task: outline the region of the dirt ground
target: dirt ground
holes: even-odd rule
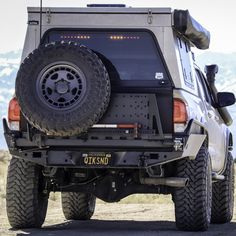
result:
[[[3,208],[0,217],[0,236],[15,236],[26,235],[49,236],[72,236],[76,235],[87,236],[106,236],[110,235],[115,236],[133,236],[131,235],[139,236],[167,236],[171,235],[184,236],[192,235],[221,236],[236,236],[236,213],[232,222],[228,224],[220,225],[211,225],[208,232],[200,232],[196,233],[190,232],[181,232],[176,230],[174,220],[174,207],[169,197],[163,202],[152,204],[105,204],[98,202],[95,213],[92,220],[83,222],[71,221],[65,221],[62,212],[59,199],[55,201],[50,200],[46,221],[42,229],[31,229],[14,231],[10,229]]]

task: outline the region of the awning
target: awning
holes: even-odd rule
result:
[[[207,30],[193,18],[190,15],[188,10],[174,10],[174,24],[173,26],[175,30],[182,34],[192,42],[197,48],[202,49],[207,49],[209,48],[210,40],[210,32]]]

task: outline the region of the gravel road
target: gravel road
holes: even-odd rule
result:
[[[9,236],[31,235],[42,236],[97,236],[140,236],[170,236],[174,235],[179,236],[192,236],[196,235],[217,236],[236,236],[236,216],[231,223],[222,225],[211,225],[208,232],[200,232],[196,233],[190,232],[181,232],[176,230],[174,220],[174,210],[173,205],[169,200],[167,203],[155,204],[97,204],[95,213],[92,220],[83,222],[69,221],[65,221],[59,203],[50,202],[50,206],[45,223],[42,229],[30,229],[19,231],[13,231],[9,229],[5,216],[0,217],[1,224],[0,235]]]

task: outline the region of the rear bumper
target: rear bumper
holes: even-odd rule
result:
[[[95,164],[92,159],[88,164],[84,164],[84,158],[85,152],[73,151],[67,151],[49,150],[41,149],[39,150],[26,150],[22,151],[18,150],[14,150],[10,151],[12,155],[17,156],[24,159],[38,164],[43,166],[54,167],[80,168],[141,168],[145,168],[166,163],[181,158],[183,152],[134,152],[130,151],[122,152],[109,152],[112,158],[110,164]],[[93,156],[100,155],[100,152],[93,152]]]
[[[195,156],[198,150],[195,148],[194,153],[190,150],[194,149],[188,147],[196,147],[196,141],[205,139],[202,137],[183,134],[177,138],[178,142],[182,143],[176,148],[176,143],[172,136],[168,136],[158,137],[154,140],[141,140],[137,139],[131,140],[88,140],[74,137],[68,138],[55,138],[40,134],[35,134],[32,136],[28,133],[24,133],[10,130],[5,119],[3,120],[4,134],[10,153],[13,155],[44,166],[76,168],[145,168],[166,163],[180,159],[186,156]],[[92,156],[100,155],[101,152],[111,154],[111,161],[105,165],[103,164],[94,164],[94,162],[88,163],[84,163],[84,155],[92,155],[89,153],[93,153]],[[197,146],[201,145],[203,141],[199,141]]]

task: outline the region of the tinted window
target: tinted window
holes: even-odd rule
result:
[[[201,97],[206,101],[207,101],[207,97],[203,88],[201,82],[199,78],[198,73],[196,73],[196,80],[198,85],[199,93],[200,95],[201,93]]]
[[[192,70],[191,63],[190,59],[192,55],[191,56],[191,52],[190,47],[188,43],[179,38],[178,38],[179,56],[180,54],[182,68],[183,72],[184,81],[185,85],[192,89],[194,89],[194,78],[192,74]]]
[[[163,63],[154,40],[151,34],[147,32],[114,32],[78,31],[51,31],[47,38],[47,42],[64,41],[74,41],[83,44],[97,53],[104,63],[109,73],[111,79],[138,81],[148,80],[149,81],[158,81],[158,84],[168,84],[168,77]]]
[[[209,87],[207,83],[203,74],[198,70],[196,70],[197,72],[197,76],[198,74],[199,81],[204,91],[204,93],[206,100],[209,104],[213,104],[214,99],[212,98]]]

